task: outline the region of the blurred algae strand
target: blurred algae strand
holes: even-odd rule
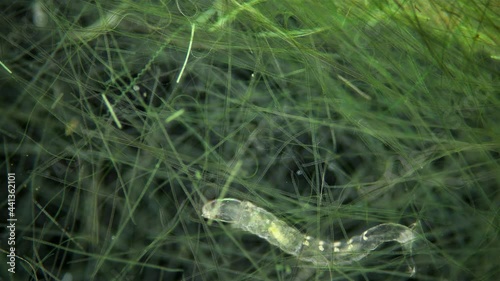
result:
[[[292,227],[269,212],[249,202],[231,198],[224,198],[207,202],[202,209],[202,216],[208,219],[232,224],[233,226],[257,235],[289,254],[295,256],[300,260],[310,262],[318,266],[326,266],[338,264],[349,264],[362,259],[384,242],[395,241],[401,244],[405,254],[410,254],[409,266],[412,275],[416,272],[412,257],[412,246],[417,237],[416,233],[411,229],[403,225],[392,223],[384,223],[368,229],[361,234],[348,240],[331,242],[318,239],[304,234]]]

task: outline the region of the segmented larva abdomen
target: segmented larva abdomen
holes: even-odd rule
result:
[[[209,219],[230,223],[237,227],[266,239],[269,243],[278,247],[287,253],[296,256],[301,260],[311,262],[316,265],[325,266],[336,264],[348,264],[363,258],[382,243],[390,241],[395,241],[401,243],[405,251],[412,255],[412,244],[416,237],[415,233],[409,228],[400,224],[388,223],[378,225],[367,230],[360,235],[345,241],[328,242],[305,235],[287,224],[269,212],[249,202],[230,198],[212,200],[204,205],[202,211],[202,216]],[[410,266],[411,273],[415,273],[415,268]]]
[[[412,254],[412,245],[416,238],[415,233],[409,228],[400,224],[386,223],[371,228],[359,235],[346,240],[331,242],[313,238],[309,236],[305,236],[305,241],[303,244],[308,247],[303,247],[299,257],[302,260],[308,261],[318,265],[341,264],[349,264],[362,259],[375,249],[382,243],[392,241],[399,242],[403,247],[405,253]],[[411,268],[412,272],[415,269]]]

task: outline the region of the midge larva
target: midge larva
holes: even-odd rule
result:
[[[358,236],[354,236],[346,241],[328,242],[303,234],[269,212],[247,201],[242,201],[230,198],[211,200],[202,207],[202,216],[212,220],[230,223],[235,227],[247,231],[267,240],[271,244],[277,246],[283,251],[296,257],[300,260],[307,261],[319,266],[326,266],[338,264],[348,264],[362,259],[384,242],[395,241],[401,244],[405,254],[409,253],[411,262],[412,246],[417,237],[416,233],[411,229],[400,224],[386,223],[370,228]],[[415,267],[410,264],[410,273],[415,274]]]

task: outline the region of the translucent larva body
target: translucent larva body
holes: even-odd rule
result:
[[[247,231],[267,240],[271,244],[276,246],[285,252],[294,256],[301,260],[309,262],[319,266],[327,266],[335,264],[348,264],[362,259],[381,244],[390,241],[395,241],[401,243],[405,251],[412,255],[412,245],[417,237],[413,230],[400,224],[388,223],[378,225],[367,230],[360,235],[345,241],[330,242],[314,238],[304,234],[284,222],[271,213],[247,201],[242,201],[231,198],[224,198],[211,201],[205,204],[202,209],[202,216],[212,220],[230,223],[235,227]],[[413,274],[415,270],[414,267],[409,267]]]

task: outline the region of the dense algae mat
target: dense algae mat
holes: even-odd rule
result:
[[[0,81],[2,156],[1,228],[8,226],[7,173],[15,174],[15,274],[0,271],[1,280],[409,280],[493,280],[500,272],[495,263],[499,250],[500,131],[499,6],[493,1],[263,1],[215,0],[171,1],[53,1],[37,0],[0,2]],[[215,198],[233,198],[256,205],[299,233],[319,239],[310,241],[346,241],[380,225],[408,225],[419,239],[413,246],[415,275],[411,278],[404,249],[399,243],[385,243],[360,260],[345,264],[325,265],[306,262],[228,224],[213,222],[202,217],[202,207]],[[0,263],[7,264],[9,230],[0,233]],[[284,241],[278,228],[267,228],[262,231]]]

